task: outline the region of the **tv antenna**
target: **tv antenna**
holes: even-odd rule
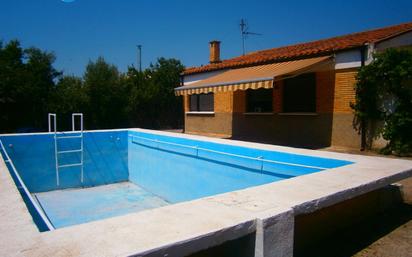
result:
[[[246,20],[242,18],[240,22],[240,26],[242,41],[242,54],[245,55],[245,39],[246,39],[248,35],[263,35],[259,33],[256,33],[248,31],[248,27],[247,22]]]
[[[138,61],[139,71],[142,72],[142,45],[138,44],[140,45],[137,45],[138,53]]]

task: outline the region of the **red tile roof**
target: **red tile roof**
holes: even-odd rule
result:
[[[359,47],[367,43],[373,43],[381,41],[412,30],[412,22],[373,30],[372,30],[335,37],[310,42],[270,49],[253,52],[245,55],[225,60],[219,63],[196,67],[192,67],[188,68],[184,71],[184,75],[205,72],[230,68],[236,68],[264,64],[276,62],[285,60],[298,59],[309,57],[327,55],[339,51]]]

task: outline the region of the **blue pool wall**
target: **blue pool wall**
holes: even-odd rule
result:
[[[136,131],[129,131],[129,156],[128,160],[129,172],[129,180],[172,203],[196,199],[198,198],[250,187],[320,171],[326,169],[351,164],[351,162],[347,161],[299,155],[281,152],[263,150],[184,138],[160,135]],[[263,163],[259,160],[246,159],[233,155],[240,155],[254,158],[258,157],[264,159],[315,167],[292,166],[280,163]],[[234,154],[230,156],[217,153],[212,151],[224,152]],[[201,150],[203,149],[210,149],[213,151]],[[188,148],[182,145],[193,146]],[[167,142],[172,144],[161,143]]]
[[[60,189],[95,186],[109,184],[128,180],[128,133],[126,129],[122,131],[106,131],[84,132],[84,183],[81,183],[80,176],[80,167],[68,167],[60,169],[60,184],[58,187],[56,181],[54,143],[54,134],[4,135],[0,137],[7,152],[27,187],[31,193],[35,193]],[[80,138],[74,139],[62,139],[58,140],[58,149],[62,151],[76,149],[80,147]],[[80,163],[80,153],[68,153],[66,154],[61,154],[59,158],[60,164]]]
[[[42,134],[4,135],[0,137],[9,155],[30,192],[35,193],[60,189],[96,186],[126,181],[130,181],[171,202],[179,202],[267,183],[320,171],[324,169],[337,167],[352,163],[347,161],[308,156],[236,146],[186,138],[169,136],[131,130],[108,130],[106,131],[94,131],[84,133],[84,183],[80,183],[80,167],[61,168],[60,173],[60,186],[56,182],[54,144],[54,134]],[[80,147],[80,139],[60,139],[58,146],[59,150],[71,150]],[[75,153],[61,155],[60,164],[76,163],[80,161],[80,155]],[[314,167],[291,166],[287,164],[262,162],[258,159],[249,159],[241,158],[235,155],[251,157],[310,166]],[[213,151],[224,152],[234,154],[227,156]],[[172,143],[168,144],[157,143],[153,140]],[[199,148],[184,147],[183,145]],[[208,151],[202,149],[212,149]]]
[[[46,134],[0,135],[0,139],[29,191],[35,193],[68,188],[90,187],[126,181],[130,181],[171,203],[176,203],[250,187],[320,171],[326,169],[338,167],[353,163],[348,161],[307,156],[281,152],[264,150],[198,140],[133,130],[113,130],[109,131],[93,131],[84,133],[84,184],[80,180],[80,167],[63,168],[60,173],[60,186],[56,184],[54,144],[54,134]],[[6,163],[12,177],[40,231],[44,231],[48,229],[16,178],[9,163]],[[80,147],[80,139],[63,139],[58,141],[59,150],[71,150]],[[63,154],[59,164],[67,164],[79,162],[80,158],[79,153]],[[260,159],[276,161],[277,163],[262,162]],[[287,163],[297,164],[302,166],[287,165]],[[254,159],[244,158],[239,156],[246,156]],[[4,158],[5,154],[0,151]],[[231,153],[226,155],[220,153]]]

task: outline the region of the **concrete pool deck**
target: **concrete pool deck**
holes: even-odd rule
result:
[[[167,256],[183,256],[256,232],[255,256],[293,256],[293,239],[294,217],[300,214],[309,213],[385,186],[403,179],[412,176],[412,161],[308,150],[220,139],[214,139],[205,137],[135,129],[156,134],[210,141],[220,143],[315,156],[353,161],[354,164],[241,190],[144,211],[40,233],[34,223],[3,161],[0,161],[0,256]]]

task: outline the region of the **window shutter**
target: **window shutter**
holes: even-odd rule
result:
[[[200,94],[199,97],[199,110],[202,111],[213,111],[214,109],[214,99],[213,94],[209,93],[210,94]]]
[[[198,96],[196,95],[190,95],[190,111],[198,111]]]

